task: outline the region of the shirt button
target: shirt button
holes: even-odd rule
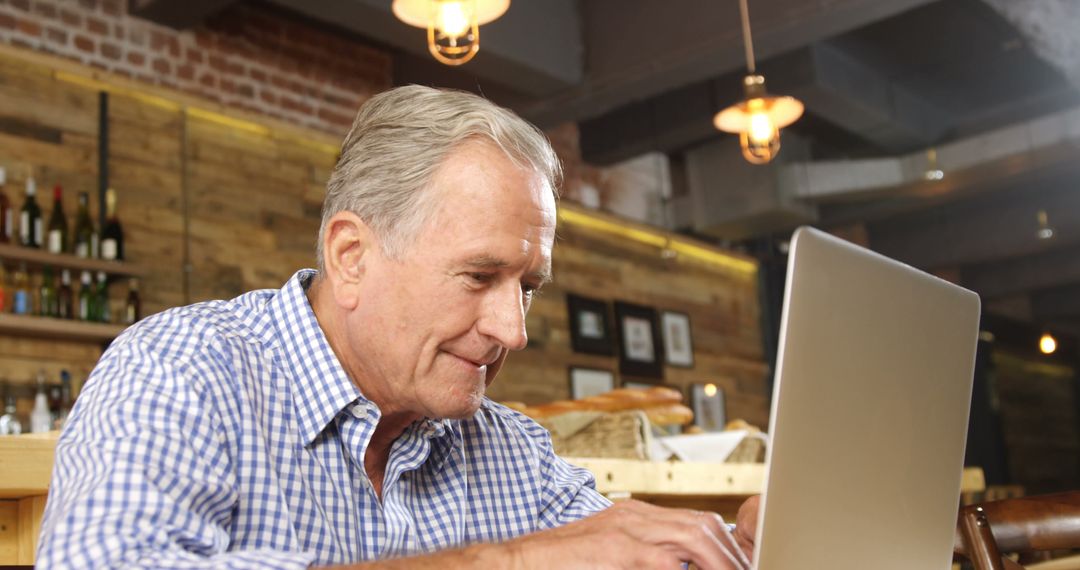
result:
[[[352,406],[350,410],[353,416],[358,419],[366,419],[368,415],[368,411],[367,407],[362,404],[357,404]]]

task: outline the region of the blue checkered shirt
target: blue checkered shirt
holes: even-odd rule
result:
[[[362,466],[364,453],[381,412],[351,382],[321,331],[304,293],[314,271],[302,270],[281,289],[254,291],[232,300],[202,303],[163,312],[130,328],[110,346],[91,375],[57,443],[55,466],[37,554],[38,567],[239,568],[304,568],[312,564],[350,563],[428,552],[471,543],[499,541],[581,519],[610,505],[594,488],[591,475],[554,455],[548,433],[529,419],[487,399],[469,420],[422,420],[411,425],[393,445],[385,475],[382,502],[376,496]]]

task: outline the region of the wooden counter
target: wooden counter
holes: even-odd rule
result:
[[[32,565],[52,471],[55,446],[58,431],[45,434],[34,434],[15,436],[0,436],[0,565]]]
[[[597,490],[614,499],[633,498],[660,505],[716,511],[727,520],[734,520],[735,511],[745,498],[761,492],[764,484],[764,464],[721,464],[658,462],[612,459],[568,458],[570,462],[590,470],[596,475]],[[42,434],[0,437],[0,564],[32,564],[52,471],[57,432]],[[963,491],[979,491],[985,488],[982,469],[969,468],[964,471],[962,486]]]
[[[598,490],[614,500],[625,498],[634,498],[658,505],[712,511],[721,514],[725,520],[733,521],[739,505],[748,497],[763,492],[765,480],[765,464],[754,464],[655,462],[619,459],[567,458],[569,462],[587,469],[594,473]],[[960,486],[963,492],[983,491],[986,487],[982,468],[965,468]]]

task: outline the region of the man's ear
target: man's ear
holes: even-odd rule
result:
[[[375,248],[379,247],[369,226],[358,216],[352,212],[344,211],[336,214],[327,222],[323,245],[324,278],[329,285],[335,301],[342,309],[354,309],[359,300],[359,285],[365,275],[365,264]]]

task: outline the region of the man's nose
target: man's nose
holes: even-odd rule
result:
[[[494,339],[501,345],[510,350],[522,350],[527,344],[527,335],[525,324],[526,303],[523,295],[520,286],[513,282],[508,282],[492,291],[492,297],[484,308],[485,312],[480,321],[479,332]]]

